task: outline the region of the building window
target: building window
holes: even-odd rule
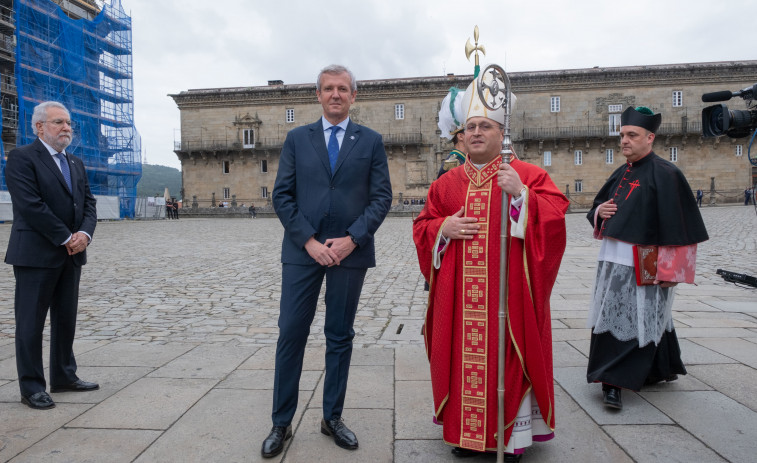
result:
[[[252,129],[243,129],[243,148],[254,148],[254,130]]]
[[[740,145],[735,145],[735,154],[737,157],[741,157],[743,153],[743,145],[742,145],[738,144]]]
[[[582,180],[580,179],[576,179],[574,185],[574,191],[577,193],[581,193],[583,190],[582,184]]]
[[[261,187],[261,198],[265,199],[268,198],[268,188],[266,187]]]
[[[676,147],[671,147],[669,148],[670,154],[670,161],[673,162],[677,162],[678,160],[678,148]]]
[[[574,164],[577,165],[582,165],[582,150],[575,150],[574,153]]]
[[[405,110],[404,104],[400,103],[401,104],[395,104],[395,119],[398,120],[404,120]]]
[[[609,114],[609,120],[608,124],[609,126],[609,130],[608,134],[611,136],[616,136],[620,134],[621,118],[621,114]]]
[[[552,164],[552,155],[551,151],[544,151],[543,156],[543,165],[546,166],[551,166]]]
[[[260,167],[261,173],[267,173],[268,171],[267,164],[267,160],[265,159],[261,159],[260,163]]]
[[[618,113],[622,112],[622,106],[621,104],[618,104],[614,105],[608,105],[608,112],[611,113]]]
[[[293,123],[295,120],[294,113],[294,109],[292,108],[287,108],[286,111],[286,123]]]
[[[230,199],[230,188],[223,188],[223,199]]]
[[[672,94],[672,106],[675,107],[681,107],[683,106],[682,101],[683,96],[682,91],[673,91]]]
[[[222,168],[223,174],[229,174],[230,172],[230,161],[222,161]]]
[[[560,97],[558,96],[554,96],[550,98],[550,111],[554,113],[556,112],[560,112]]]
[[[606,154],[605,152],[606,158],[606,164],[613,164],[614,162],[614,150],[612,149],[606,149]]]

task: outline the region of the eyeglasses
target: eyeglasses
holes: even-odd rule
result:
[[[474,132],[478,128],[482,132],[486,132],[496,128],[499,129],[499,127],[487,122],[482,122],[478,124],[471,123],[465,126],[465,132]]]
[[[58,119],[53,119],[55,120],[51,120],[41,121],[42,123],[46,122],[50,123],[56,127],[60,127],[64,125],[65,124],[72,128],[72,130],[75,126],[74,122],[70,120]]]

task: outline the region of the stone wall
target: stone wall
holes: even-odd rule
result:
[[[561,190],[566,191],[578,207],[590,201],[612,171],[624,164],[617,136],[610,133],[609,122],[611,105],[645,105],[663,114],[663,124],[653,147],[662,158],[669,159],[674,148],[678,164],[693,188],[708,191],[713,180],[722,200],[752,183],[752,168],[747,159],[747,139],[704,139],[701,135],[701,94],[712,91],[740,89],[757,82],[757,61],[747,61],[532,72],[509,74],[518,100],[513,111],[512,134],[516,151],[523,160],[544,167]],[[316,121],[323,111],[315,96],[315,84],[276,85],[187,91],[172,96],[180,109],[182,137],[176,152],[181,162],[185,205],[195,195],[202,206],[223,199],[224,189],[240,203],[270,204],[280,150],[289,129]],[[436,77],[359,81],[357,98],[349,113],[352,119],[384,135],[395,202],[400,198],[423,198],[451,144],[438,136],[437,119],[440,102],[451,86],[465,88],[473,76],[446,76]],[[682,107],[673,107],[672,91],[682,91]],[[560,112],[550,112],[550,97],[560,97]],[[254,146],[244,146],[246,129],[254,132]],[[395,119],[395,104],[404,104],[404,119]],[[747,109],[740,99],[727,102],[731,109]],[[287,109],[294,110],[294,122],[286,122]],[[606,162],[607,150],[613,150],[612,163]],[[545,151],[551,154],[551,165],[545,165]],[[578,149],[582,152],[580,165],[575,162]]]

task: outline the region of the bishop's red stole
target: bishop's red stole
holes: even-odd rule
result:
[[[497,375],[496,371],[488,371],[487,361],[490,345],[487,335],[489,278],[488,247],[490,227],[490,209],[493,190],[500,162],[490,164],[479,171],[469,164],[465,164],[466,174],[470,180],[465,203],[465,216],[478,218],[479,231],[475,238],[466,241],[463,250],[463,287],[462,296],[463,318],[462,371],[461,445],[465,448],[482,451],[486,451],[487,395],[486,379],[488,375]],[[496,344],[493,349],[497,350]]]

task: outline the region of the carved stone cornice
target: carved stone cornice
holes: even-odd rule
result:
[[[598,67],[582,69],[549,71],[523,72],[509,74],[514,92],[550,92],[587,89],[629,87],[655,87],[661,85],[698,85],[710,83],[722,84],[729,82],[757,81],[757,60],[697,63],[620,67]]]
[[[170,95],[180,109],[203,107],[214,107],[247,106],[254,105],[265,106],[291,104],[317,104],[315,84],[294,84],[290,85],[204,89],[193,89]],[[388,79],[358,81],[358,98],[370,101],[391,99],[420,98],[442,99],[451,87],[465,88],[471,81],[472,75],[466,76],[451,76],[416,78]]]
[[[620,67],[598,67],[582,69],[509,73],[514,93],[549,92],[604,88],[625,88],[652,87],[663,85],[698,85],[710,83],[721,85],[730,82],[757,81],[757,60]],[[316,104],[315,84],[303,84],[201,89],[193,89],[170,95],[180,109],[203,107],[264,106],[291,104]],[[450,87],[466,88],[473,75],[445,76],[367,80],[358,82],[359,98],[367,101],[427,98],[441,100]]]

